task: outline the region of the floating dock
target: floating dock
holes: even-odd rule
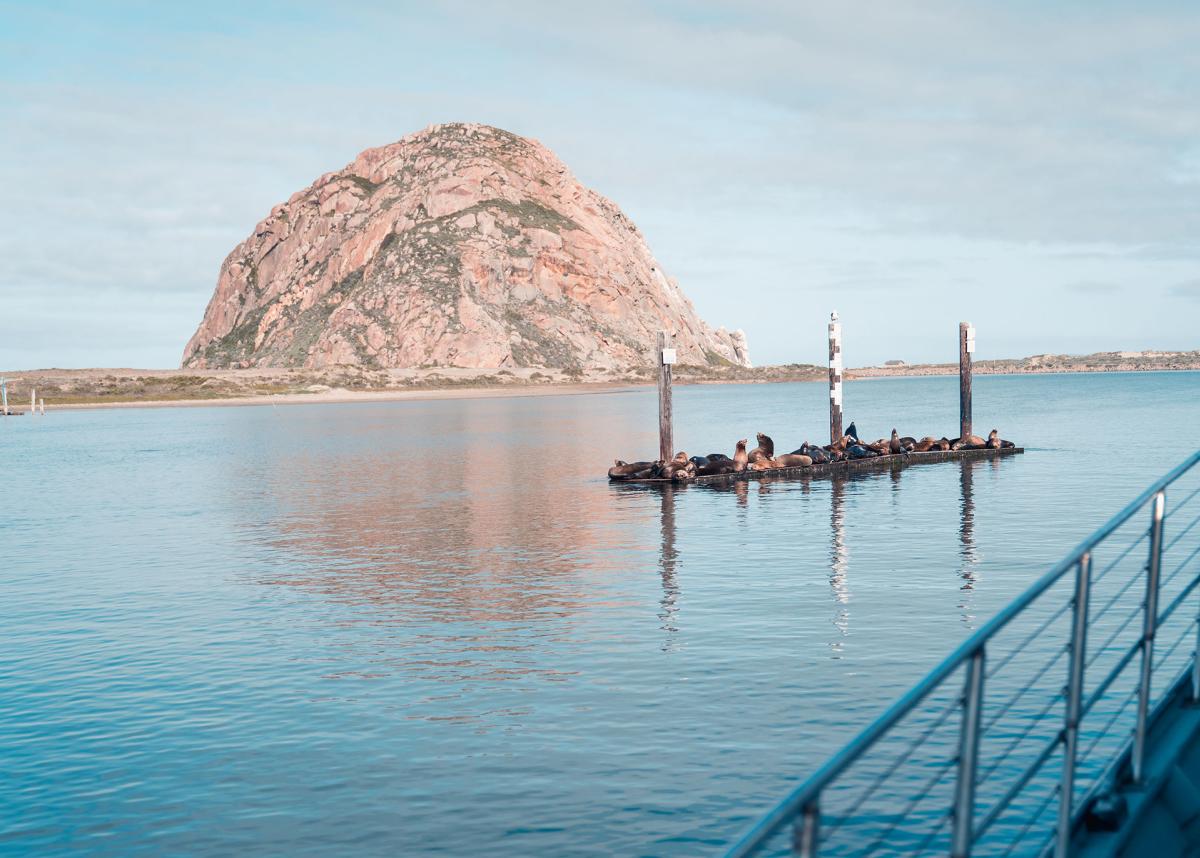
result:
[[[978,449],[951,451],[935,451],[892,454],[864,459],[846,460],[824,464],[759,470],[748,469],[738,472],[697,476],[688,480],[680,481],[662,478],[630,478],[610,477],[610,482],[648,484],[719,484],[765,478],[790,477],[828,478],[855,473],[896,471],[917,464],[938,463],[951,461],[993,459],[1023,453],[1024,447],[1010,447],[997,449]]]

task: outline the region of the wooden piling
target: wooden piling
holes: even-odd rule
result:
[[[836,443],[843,436],[842,419],[842,369],[841,328],[837,312],[833,310],[828,328],[829,359],[830,417],[830,443]]]
[[[664,461],[668,461],[674,457],[672,414],[672,372],[671,367],[675,362],[672,333],[664,330],[658,333],[658,365],[659,437],[660,441],[659,458]]]
[[[45,413],[45,407],[44,398],[39,398],[40,412],[43,417]]]
[[[7,391],[7,379],[0,378],[0,408],[2,408],[3,414],[6,418],[9,413]]]
[[[959,328],[960,399],[960,438],[966,438],[972,434],[972,355],[975,349],[975,331],[969,322],[961,322]]]
[[[33,388],[31,388],[30,411],[30,415],[33,416],[37,414],[36,405],[36,390]]]

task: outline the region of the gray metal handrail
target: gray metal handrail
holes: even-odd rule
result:
[[[1155,663],[1154,642],[1159,628],[1200,581],[1200,574],[1187,578],[1187,567],[1200,550],[1194,551],[1171,574],[1184,576],[1186,587],[1161,615],[1158,610],[1162,571],[1166,489],[1200,462],[1199,450],[1154,483],[1074,549],[1028,589],[987,622],[869,726],[759,820],[725,853],[730,858],[757,855],[787,823],[793,822],[792,852],[810,858],[821,850],[822,794],[848,769],[873,748],[961,669],[965,674],[963,690],[955,705],[963,711],[954,759],[957,775],[952,807],[942,814],[931,839],[947,821],[951,822],[950,855],[969,856],[973,845],[1060,749],[1063,753],[1063,769],[1057,785],[1059,808],[1052,840],[1059,855],[1066,855],[1071,832],[1083,809],[1075,800],[1081,722],[1113,686],[1128,665],[1140,654],[1135,725],[1130,761],[1135,783],[1142,777],[1147,726],[1151,713],[1151,684]],[[975,825],[981,721],[987,676],[985,668],[988,646],[1009,624],[1073,571],[1076,576],[1069,605],[1072,615],[1070,640],[1046,668],[1056,663],[1064,650],[1069,656],[1062,727],[986,815],[981,825]],[[1145,537],[1130,545],[1111,565],[1093,579],[1092,561],[1095,550],[1147,505],[1151,504],[1148,558],[1141,571],[1145,572],[1141,635],[1089,696],[1084,685],[1091,585],[1101,579]],[[1193,652],[1190,665],[1194,687],[1200,693],[1200,656]],[[1200,493],[1197,488],[1170,512],[1172,517]],[[1130,582],[1093,619],[1093,623],[1134,583]],[[1200,519],[1198,515],[1170,545],[1174,546]],[[1128,698],[1105,729],[1110,729],[1129,702]],[[1197,648],[1200,652],[1200,618],[1191,619],[1197,624]],[[915,748],[912,744],[898,762],[906,762]],[[1108,650],[1108,641],[1096,655]]]

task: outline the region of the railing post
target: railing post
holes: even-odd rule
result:
[[[1074,785],[1085,660],[1091,568],[1090,552],[1082,555],[1078,562],[1073,610],[1067,695],[1064,723],[1064,750],[1063,771],[1060,786],[1060,803],[1057,830],[1056,858],[1065,858],[1069,853],[1073,807]]]
[[[1139,681],[1137,717],[1131,761],[1133,784],[1140,784],[1143,778],[1147,725],[1153,663],[1153,643],[1156,630],[1165,500],[1165,492],[1161,490],[1153,497],[1149,555],[1147,568],[1146,593],[1143,608],[1144,617],[1141,650],[1141,665]]]
[[[982,646],[971,655],[968,662],[964,688],[963,718],[959,742],[958,771],[953,811],[953,826],[951,846],[951,858],[969,858],[973,842],[974,806],[984,679],[985,653]]]
[[[800,858],[815,858],[817,851],[817,846],[819,819],[819,797],[803,807],[801,815],[793,823],[793,834],[792,853]]]

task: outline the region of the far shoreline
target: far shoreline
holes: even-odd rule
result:
[[[350,379],[358,388],[312,384],[298,390],[296,386],[312,379],[305,375],[293,378],[298,371],[270,369],[206,371],[106,369],[20,371],[8,374],[10,411],[26,412],[29,386],[40,392],[47,411],[144,408],[273,406],[562,396],[633,392],[655,387],[653,377],[577,378],[556,370],[524,369],[505,373],[505,380],[497,383],[495,371],[454,368],[378,371],[389,375],[394,386],[362,387],[369,379],[360,374]],[[674,379],[677,386],[797,383],[827,384],[826,369],[810,365],[792,365],[740,372],[737,377],[715,377],[701,373],[689,374],[687,367]],[[1200,366],[1118,368],[1077,366],[1022,368],[975,364],[975,376],[1072,375],[1200,371]],[[911,366],[850,368],[845,371],[845,382],[908,378],[957,376],[957,367],[946,365],[915,365]],[[146,395],[136,396],[130,386],[136,383]],[[280,373],[292,382],[285,389]],[[88,390],[70,391],[72,383]],[[163,390],[168,396],[151,394]]]

